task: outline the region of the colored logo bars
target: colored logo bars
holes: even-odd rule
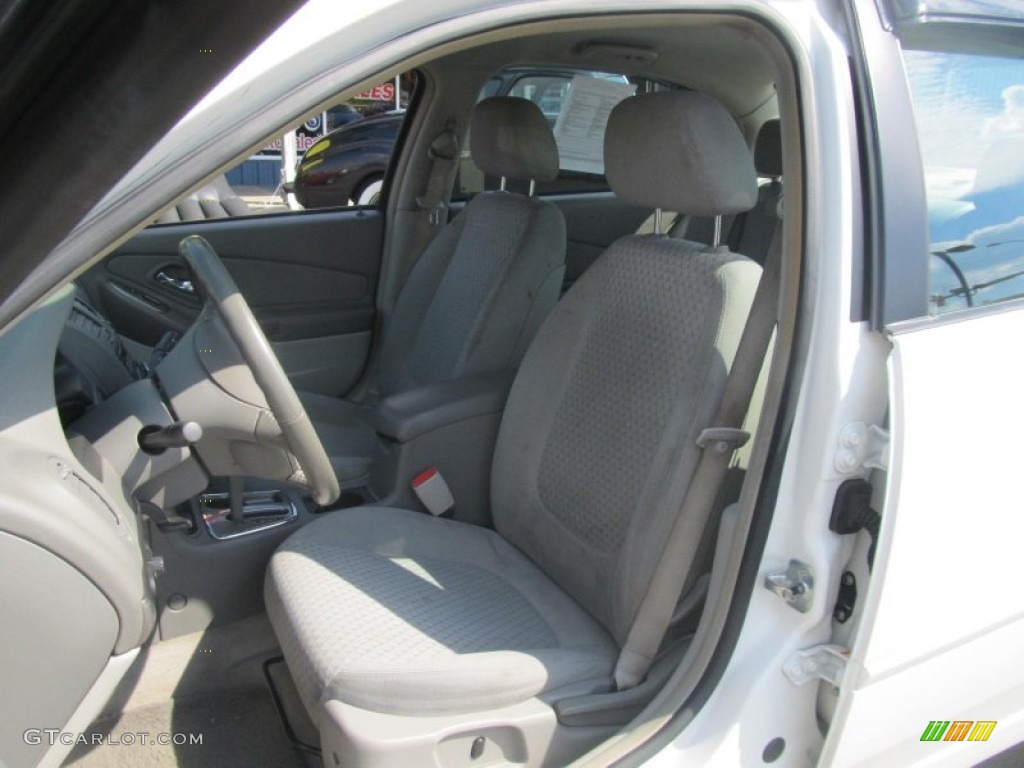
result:
[[[998,721],[930,721],[919,740],[924,741],[988,741]]]

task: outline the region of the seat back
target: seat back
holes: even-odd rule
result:
[[[654,234],[626,236],[613,244],[573,286],[543,325],[522,363],[507,404],[498,439],[492,474],[492,507],[496,527],[607,628],[620,645],[627,635],[699,458],[696,438],[714,417],[761,271],[751,260],[724,250]],[[663,92],[627,98],[613,110],[606,129],[605,158],[608,180],[616,194],[629,202],[701,217],[738,213],[755,205],[757,182],[751,155],[733,118],[713,98],[694,92]]]
[[[533,197],[504,191],[479,193],[432,241],[413,267],[399,296],[382,345],[377,385],[382,395],[478,373],[515,369],[538,327],[557,301],[565,265],[566,238],[564,217],[556,206]],[[531,180],[552,180],[558,173],[558,153],[553,135],[539,107],[526,99],[503,97],[484,100],[474,108],[469,141],[474,161],[484,173],[505,178]]]
[[[772,119],[763,124],[757,136],[754,153],[755,167],[759,176],[768,180],[760,184],[756,204],[750,211],[740,214],[735,218],[728,240],[731,249],[747,256],[763,266],[767,257],[771,242],[780,223],[779,205],[782,197],[782,149],[779,119]]]

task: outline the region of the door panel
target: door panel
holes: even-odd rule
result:
[[[193,322],[201,306],[197,297],[189,291],[188,274],[176,250],[182,237],[198,233],[210,241],[240,288],[297,388],[338,396],[350,389],[361,373],[370,349],[375,314],[374,303],[383,235],[383,217],[374,210],[316,212],[202,221],[151,227],[142,231],[78,280],[94,304],[128,341],[149,347],[155,345],[166,331],[182,332]]]
[[[995,23],[1002,8],[986,9],[987,23],[953,24],[957,8],[975,10],[970,3],[950,3],[950,18],[934,25],[925,4],[882,3],[881,8],[902,18],[894,30],[880,27],[877,7],[865,2],[850,25],[860,49],[855,59],[868,150],[871,278],[874,284],[872,320],[890,334],[890,455],[877,557],[859,609],[863,618],[854,640],[821,763],[837,766],[887,765],[970,766],[1024,741],[1024,677],[1019,658],[1024,639],[1024,610],[1019,587],[1021,539],[1019,434],[1024,430],[1018,345],[1024,330],[1020,277],[1024,254],[1018,233],[1024,170],[1011,96],[1024,80],[1024,48],[1019,30]]]
[[[851,661],[858,670],[841,693],[841,719],[833,720],[833,766],[916,764],[919,759],[931,766],[972,764],[1024,740],[1024,719],[1019,711],[1024,689],[1019,657],[1024,637],[1024,608],[1020,596],[1020,543],[1024,538],[1024,516],[1019,513],[1020,465],[1017,436],[1024,432],[1024,410],[1018,406],[1022,375],[1012,342],[1024,335],[1024,311],[1017,310],[922,328],[895,335],[891,367],[892,436],[890,478],[876,571],[884,580],[878,592],[872,582],[864,610],[874,621],[861,628]],[[935,744],[921,739],[927,725],[933,721],[998,721],[988,741]]]

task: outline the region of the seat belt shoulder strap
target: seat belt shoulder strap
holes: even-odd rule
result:
[[[698,443],[703,448],[701,456],[650,582],[619,655],[614,674],[617,689],[625,690],[642,682],[655,658],[667,630],[701,538],[735,449],[750,437],[741,429],[770,342],[776,321],[781,265],[781,226],[776,226],[764,269],[731,367],[727,377],[721,403],[712,426],[702,432]]]
[[[430,170],[423,194],[417,197],[417,203],[426,222],[425,239],[417,244],[421,251],[432,236],[434,230],[445,223],[452,173],[459,156],[459,141],[455,131],[454,121],[449,121],[444,130],[433,139],[428,148],[428,155],[431,160]]]

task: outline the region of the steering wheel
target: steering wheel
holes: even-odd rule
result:
[[[289,450],[298,461],[306,484],[313,493],[317,503],[326,506],[336,501],[340,493],[340,487],[331,463],[299,398],[242,294],[211,245],[202,236],[190,235],[180,242],[179,253],[191,268],[199,283],[206,302],[216,309],[265,397],[272,413],[281,429]]]

